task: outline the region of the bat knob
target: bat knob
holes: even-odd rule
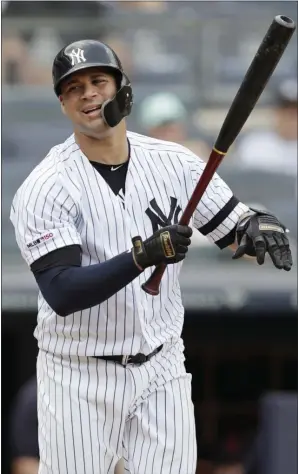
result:
[[[282,26],[287,27],[285,28],[295,29],[296,27],[295,22],[290,18],[286,16],[282,15],[279,15],[275,16],[275,22]]]

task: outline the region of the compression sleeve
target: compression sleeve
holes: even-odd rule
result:
[[[141,271],[139,270],[134,262],[131,252],[125,252],[105,262],[88,266],[79,266],[77,261],[72,264],[67,263],[67,260],[60,260],[60,265],[48,265],[44,262],[43,269],[39,268],[33,264],[31,267],[40,290],[47,303],[60,316],[65,316],[100,304],[112,296],[123,288],[140,275]]]

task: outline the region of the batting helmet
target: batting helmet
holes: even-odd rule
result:
[[[61,82],[75,72],[85,69],[95,67],[102,67],[106,68],[114,75],[117,85],[117,92],[114,98],[108,100],[102,104],[101,111],[103,118],[109,127],[115,127],[124,117],[130,114],[133,102],[133,97],[131,85],[129,79],[125,74],[121,63],[115,52],[107,45],[98,41],[92,40],[82,40],[70,44],[63,48],[56,56],[53,63],[52,74],[55,94],[59,96],[61,92]]]

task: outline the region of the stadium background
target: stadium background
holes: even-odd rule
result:
[[[177,128],[170,131],[205,159],[218,132],[223,119],[251,60],[273,17],[278,14],[288,15],[297,22],[297,2],[267,2],[145,2],[15,2],[2,2],[2,457],[2,473],[10,474],[10,418],[14,399],[21,386],[35,373],[36,345],[32,334],[36,319],[36,286],[19,254],[9,219],[10,204],[15,191],[22,181],[53,145],[64,140],[72,130],[62,114],[51,85],[51,64],[56,53],[65,43],[83,38],[92,38],[106,41],[116,50],[133,85],[135,104],[128,125],[129,129],[142,133],[156,132],[168,113],[177,116]],[[193,373],[193,397],[196,413],[199,446],[202,456],[221,460],[228,474],[239,459],[246,474],[293,474],[297,472],[297,267],[287,274],[276,271],[268,260],[262,268],[249,261],[232,262],[229,250],[221,252],[197,234],[181,277],[186,315],[184,333],[188,369]],[[285,84],[295,83],[297,107],[297,33],[247,124],[220,169],[220,173],[242,201],[264,206],[274,211],[289,228],[296,264],[297,232],[297,135],[290,140],[296,144],[296,153],[289,154],[284,146],[284,165],[280,166],[278,158],[270,157],[262,163],[268,132],[276,136],[274,117],[288,93]],[[249,164],[243,151],[250,145],[254,151],[256,142],[261,155]],[[152,95],[158,92],[163,94],[156,109]],[[172,93],[175,97],[169,97],[163,93]]]

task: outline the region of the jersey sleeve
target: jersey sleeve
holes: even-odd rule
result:
[[[207,236],[209,240],[217,245],[221,250],[235,242],[235,233],[236,225],[241,215],[249,209],[247,205],[239,201],[230,188],[219,175],[215,173],[196,209],[194,216],[194,226],[202,235]],[[194,154],[189,160],[192,184],[193,188],[196,186],[205,167],[205,162]]]
[[[70,194],[63,185],[63,181],[57,172],[51,175],[46,173],[36,178],[33,176],[28,178],[17,192],[12,203],[10,217],[15,229],[16,240],[21,252],[22,256],[29,266],[35,261],[47,254],[57,249],[67,246],[76,244],[81,245],[81,238],[77,228],[77,224],[80,213],[79,205],[75,202]]]

